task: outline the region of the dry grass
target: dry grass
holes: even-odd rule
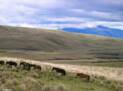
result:
[[[50,72],[36,72],[32,70],[31,71],[27,71],[19,69],[13,69],[15,70],[10,69],[5,66],[0,67],[0,91],[2,91],[6,89],[9,89],[13,91],[118,91],[122,91],[122,89],[120,90],[117,87],[117,83],[111,82],[104,79],[96,78],[92,81],[90,82],[85,81],[79,78],[68,76],[66,76],[56,77],[55,74],[54,74]]]
[[[119,81],[123,82],[123,77],[122,79],[123,75],[123,68],[107,67],[99,66],[101,67],[97,66],[86,66],[82,65],[84,66],[78,65],[62,64],[58,64],[46,62],[42,62],[34,60],[21,59],[17,58],[1,57],[0,60],[4,60],[8,61],[10,60],[18,63],[22,61],[24,61],[28,63],[39,65],[43,68],[41,69],[44,69],[44,71],[47,70],[51,70],[52,67],[56,67],[61,68],[65,70],[69,73],[74,73],[72,74],[80,73],[84,73],[86,74],[101,77],[99,76],[104,77],[110,80]]]

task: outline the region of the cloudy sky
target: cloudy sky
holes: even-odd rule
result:
[[[96,27],[100,25],[108,27],[113,28],[123,29],[123,0],[0,0],[0,24],[3,25],[12,25],[19,26],[38,27],[52,29],[59,29],[67,27],[84,28],[91,28]]]

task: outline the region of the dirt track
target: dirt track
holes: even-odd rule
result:
[[[43,62],[32,60],[23,59],[17,58],[1,57],[0,56],[0,60],[10,61],[10,60],[18,63],[22,61],[29,62],[27,63],[37,64],[44,67],[45,68],[56,67],[64,69],[68,72],[73,73],[77,73],[81,72],[89,75],[102,76],[108,79],[118,81],[122,81],[123,83],[123,68],[118,68],[104,67],[90,66],[86,66],[74,65],[62,64],[58,64]]]

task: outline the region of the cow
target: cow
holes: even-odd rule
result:
[[[41,70],[41,66],[33,64],[30,64],[31,69],[37,70]]]
[[[23,69],[27,70],[31,70],[31,64],[30,64],[26,62],[20,62],[20,67]]]
[[[52,71],[53,71],[57,73],[61,76],[62,74],[62,76],[66,75],[66,74],[65,70],[60,68],[54,67],[53,66]]]
[[[0,65],[4,65],[5,64],[4,60],[0,60]]]
[[[17,67],[17,63],[12,61],[7,61],[6,64],[7,66],[12,68],[13,67]]]
[[[83,79],[87,79],[85,80],[90,81],[90,76],[86,74],[82,73],[77,73],[76,76],[82,78]]]

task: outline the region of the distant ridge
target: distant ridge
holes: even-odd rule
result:
[[[116,38],[123,38],[123,30],[111,28],[106,27],[102,26],[99,26],[95,28],[82,28],[84,29],[76,28],[69,27],[67,28],[63,28],[62,30],[69,32],[82,33],[87,34],[91,34],[104,36]]]

